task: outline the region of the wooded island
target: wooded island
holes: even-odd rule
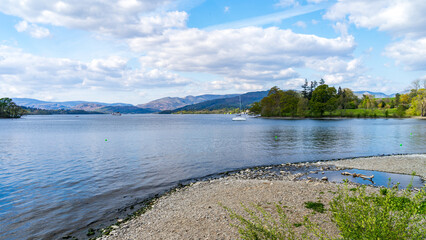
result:
[[[284,91],[275,86],[270,89],[267,97],[263,98],[260,102],[255,102],[250,109],[251,113],[258,114],[264,117],[364,117],[387,117],[426,116],[426,79],[423,84],[423,88],[420,88],[420,80],[413,81],[411,90],[404,94],[397,94],[391,98],[376,98],[371,95],[365,95],[361,98],[358,98],[351,89],[339,87],[337,91],[335,87],[328,86],[322,78],[318,84],[315,80],[309,83],[306,79],[301,92],[290,90]]]

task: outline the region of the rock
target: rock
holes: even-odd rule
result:
[[[374,178],[374,175],[368,176],[361,174],[359,174],[359,178],[360,177],[364,179],[370,179]]]
[[[119,223],[123,222],[123,219],[118,219],[117,222]]]
[[[322,177],[321,180],[326,181],[328,181],[328,177]]]
[[[346,176],[353,175],[351,173],[347,172],[342,172],[341,175],[348,175]]]

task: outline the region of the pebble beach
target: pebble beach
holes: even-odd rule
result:
[[[301,175],[283,171],[271,174],[266,171],[256,172],[247,169],[222,178],[202,181],[194,183],[154,200],[152,208],[145,213],[121,224],[112,226],[109,235],[100,237],[103,239],[217,239],[239,239],[238,230],[229,225],[235,222],[222,206],[225,206],[243,214],[241,203],[248,207],[252,204],[260,205],[267,210],[273,208],[273,203],[280,203],[286,206],[285,211],[291,223],[296,224],[302,222],[304,216],[309,215],[311,220],[316,223],[331,236],[338,236],[339,232],[334,224],[329,221],[329,211],[313,214],[312,210],[306,208],[304,203],[308,201],[323,202],[327,210],[329,203],[341,185],[340,184],[318,179],[309,180],[297,178]],[[426,154],[419,155],[401,155],[350,159],[333,161],[299,164],[303,167],[309,165],[315,165],[325,169],[335,168],[340,169],[352,168],[382,171],[405,174],[411,174],[414,170],[417,175],[425,179],[426,175]],[[367,191],[378,191],[377,187],[367,186]],[[303,226],[295,229],[301,233]]]

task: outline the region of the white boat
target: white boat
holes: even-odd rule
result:
[[[246,121],[246,119],[243,115],[242,117],[242,114],[239,114],[235,117],[231,119],[234,121]]]
[[[241,114],[237,114],[237,116],[233,118],[232,117],[232,121],[245,121],[247,120],[246,117]],[[242,109],[241,96],[239,96],[240,104],[240,109]]]

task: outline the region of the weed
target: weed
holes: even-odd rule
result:
[[[230,225],[237,228],[242,238],[247,240],[264,239],[287,239],[291,240],[302,239],[306,239],[307,237],[306,233],[302,234],[301,238],[297,237],[294,231],[293,226],[288,220],[283,208],[280,204],[275,204],[275,208],[278,215],[278,221],[273,217],[271,213],[268,212],[260,206],[253,204],[251,205],[252,209],[249,208],[242,204],[241,205],[245,212],[249,217],[247,219],[241,215],[232,210],[227,207],[220,204],[230,215],[231,219],[238,220],[239,224],[238,225],[232,224]]]
[[[294,223],[293,226],[296,227],[300,227],[304,224],[300,223]]]
[[[89,228],[88,231],[89,232],[85,235],[90,236],[91,236],[95,234],[95,230],[93,228]]]
[[[305,202],[305,207],[309,209],[311,209],[317,212],[322,213],[324,212],[325,208],[324,209],[324,204],[320,202],[315,202],[307,201],[309,202]]]

